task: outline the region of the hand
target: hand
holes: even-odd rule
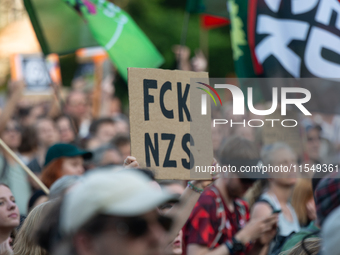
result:
[[[235,238],[244,244],[251,242],[249,241],[254,241],[262,235],[267,232],[271,232],[272,236],[274,234],[273,229],[276,229],[278,220],[278,214],[272,214],[272,215],[265,217],[261,219],[256,219],[250,220],[246,226],[236,234]]]
[[[172,51],[173,51],[175,55],[177,60],[182,60],[180,61],[188,60],[190,56],[190,50],[187,46],[175,45],[172,47]]]
[[[137,168],[139,167],[139,163],[138,163],[136,158],[132,156],[128,156],[124,161],[124,162],[123,166],[127,168]]]
[[[206,71],[208,63],[207,64],[207,60],[204,55],[201,49],[195,51],[195,57],[192,58],[191,61],[193,67],[193,71],[200,72]]]
[[[316,213],[316,208],[315,204],[314,199],[311,199],[306,205],[308,219],[313,220],[315,220],[317,216]]]
[[[198,180],[192,181],[192,184],[198,188],[203,189],[204,189],[210,185],[217,179],[218,179],[219,175],[218,173],[214,172],[212,173],[211,174],[211,179],[213,180]],[[218,164],[215,158],[214,157],[211,165],[213,166],[217,166]]]

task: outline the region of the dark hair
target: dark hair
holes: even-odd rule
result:
[[[28,212],[29,212],[34,208],[32,208],[37,200],[41,197],[43,196],[47,196],[47,194],[42,190],[38,190],[34,192],[34,193],[29,200],[28,205]]]
[[[110,222],[116,222],[116,218],[115,217],[110,215],[99,214],[93,217],[79,229],[79,232],[83,232],[92,235],[90,236],[95,236],[99,234],[105,230],[108,226]]]
[[[124,146],[122,145],[130,144],[130,139],[129,135],[125,134],[119,134],[113,138],[111,142],[112,143],[117,147]]]
[[[96,134],[100,126],[104,124],[113,124],[115,123],[113,119],[111,118],[100,118],[95,120],[91,123],[91,124],[89,128],[89,131],[92,136]]]
[[[313,196],[315,193],[315,189],[316,191],[317,186],[321,180],[327,176],[330,172],[326,171],[327,172],[320,171],[322,172],[317,172],[313,175],[312,182]]]
[[[56,123],[60,120],[64,118],[65,118],[70,122],[71,128],[75,135],[77,135],[79,131],[79,127],[76,119],[73,117],[69,115],[63,114],[65,115],[60,115],[55,118],[54,120]]]
[[[21,154],[22,153],[30,152],[34,150],[38,147],[38,143],[37,132],[35,128],[28,126],[30,127],[25,127],[22,132],[22,140],[20,146],[19,145],[18,150]]]
[[[40,246],[49,252],[51,252],[55,245],[61,240],[61,236],[59,232],[59,227],[60,215],[61,207],[63,199],[62,197],[51,200],[50,203],[46,206],[46,210],[40,221],[38,225],[37,230],[34,234],[34,238],[38,244]]]
[[[153,181],[157,180],[155,179],[155,175],[154,172],[148,169],[144,168],[137,168],[137,170],[143,173],[147,176]]]

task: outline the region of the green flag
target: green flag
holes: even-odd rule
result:
[[[102,0],[64,0],[23,0],[40,44],[45,55],[52,53],[63,55],[71,53],[81,48],[96,46],[100,45],[106,49],[110,58],[118,69],[122,76],[127,80],[127,67],[155,68],[160,66],[164,62],[163,58],[154,46],[146,36],[139,28],[129,15],[113,4]]]
[[[97,42],[107,51],[110,58],[116,66],[122,76],[127,80],[127,67],[152,68],[160,67],[164,60],[155,47],[127,13],[122,10],[117,6],[110,2],[101,0],[63,0],[66,2],[80,13],[87,23],[89,28]]]

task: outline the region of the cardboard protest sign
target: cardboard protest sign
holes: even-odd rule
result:
[[[201,115],[201,98],[202,90],[197,89],[195,85],[190,83],[191,79],[196,78],[200,78],[208,80],[208,73],[202,73],[172,70],[128,68],[129,105],[130,109],[131,153],[136,158],[142,167],[149,167],[156,171],[156,179],[210,179],[210,173],[195,173],[195,166],[210,166],[212,162],[213,156],[211,133],[211,121],[210,104],[208,104],[207,115]]]

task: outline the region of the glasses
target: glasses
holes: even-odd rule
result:
[[[116,229],[118,233],[122,235],[127,235],[128,233],[131,237],[135,238],[138,238],[143,236],[147,234],[149,230],[149,226],[150,222],[147,220],[141,217],[133,217],[129,218],[120,220],[119,221],[116,226]],[[168,231],[171,229],[173,221],[172,218],[166,216],[160,215],[159,215],[156,220],[159,225],[166,231]]]
[[[312,142],[313,141],[317,141],[321,140],[321,137],[319,136],[317,137],[307,137],[307,141]]]

